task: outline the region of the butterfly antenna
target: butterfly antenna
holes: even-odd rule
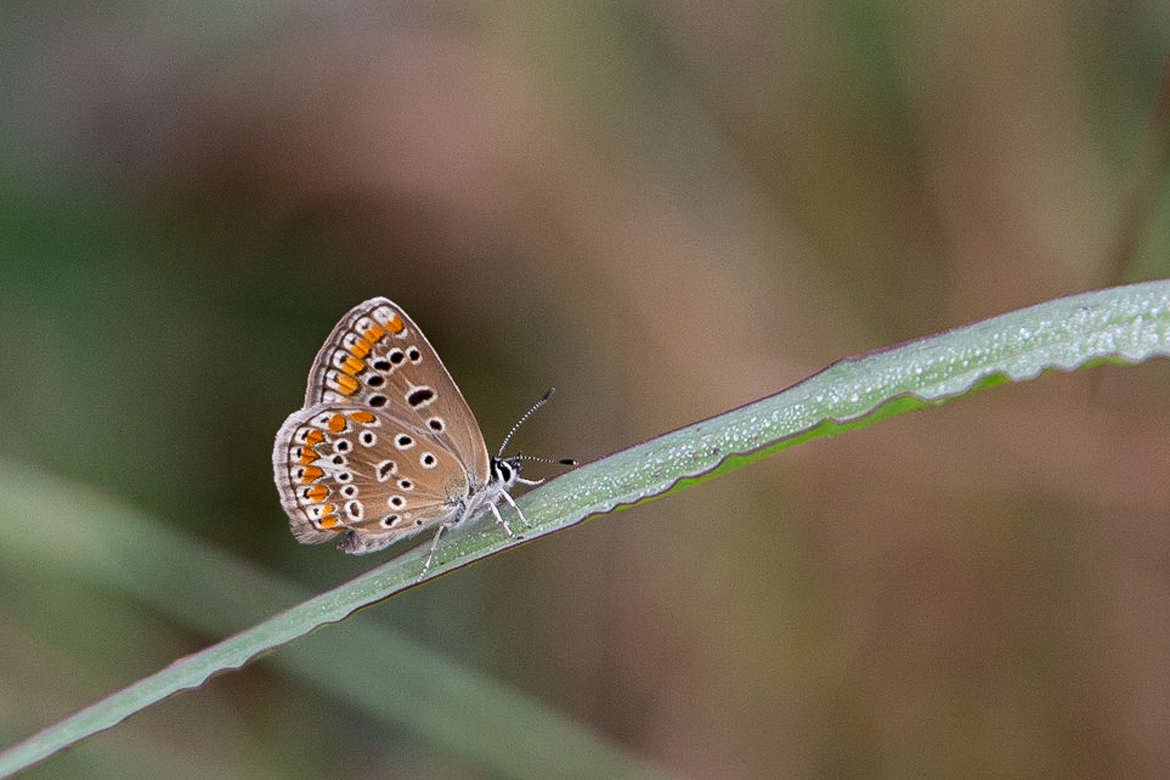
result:
[[[536,402],[518,419],[504,439],[496,457],[502,457],[504,451],[512,438],[521,426],[539,409],[546,404],[555,390],[555,387],[550,387],[537,402]]]
[[[518,460],[538,462],[550,464],[573,466],[579,465],[577,460],[569,458],[555,459],[544,457],[529,455],[520,453],[513,457],[509,460]]]

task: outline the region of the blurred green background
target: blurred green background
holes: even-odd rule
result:
[[[757,3],[5,3],[0,16],[0,449],[13,499],[1,510],[0,739],[15,740],[253,621],[245,609],[220,633],[174,617],[162,604],[201,605],[201,579],[145,582],[139,590],[88,575],[77,559],[150,561],[178,569],[143,532],[118,541],[85,517],[91,491],[190,538],[184,567],[227,553],[256,573],[320,591],[381,561],[293,543],[271,481],[270,448],[277,426],[300,403],[311,358],[338,317],[360,299],[386,294],[409,310],[442,354],[493,444],[549,384],[561,391],[516,441],[525,452],[587,460],[788,386],[836,359],[1086,288],[1170,275],[1170,203],[1163,183],[1131,257],[1113,257],[1136,184],[1150,175],[1148,135],[1170,37],[1170,5],[1053,0],[1036,3],[885,2]],[[443,657],[507,686],[654,766],[685,775],[730,777],[946,774],[1153,776],[1170,774],[1170,443],[1170,365],[1055,375],[797,449],[665,500],[595,520],[441,579],[323,630],[345,639],[353,624],[389,626]],[[157,706],[32,771],[29,776],[314,777],[490,776],[493,770],[263,661]],[[290,603],[251,603],[258,590],[218,580],[263,615]],[[323,668],[361,668],[357,657],[321,655]],[[50,509],[63,499],[80,510],[71,526]]]

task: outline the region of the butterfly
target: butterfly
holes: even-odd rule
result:
[[[289,415],[276,435],[273,453],[274,480],[296,540],[310,545],[338,538],[338,548],[350,554],[368,554],[433,527],[436,531],[423,570],[425,575],[444,529],[489,510],[509,537],[514,534],[496,504],[504,500],[528,524],[509,492],[516,484],[535,485],[544,481],[521,478],[521,461],[530,456],[490,456],[476,418],[432,346],[412,320],[392,301],[378,296],[357,305],[342,317],[319,351],[311,367],[303,407]],[[505,439],[504,447],[521,424],[550,398],[551,388],[520,420]]]

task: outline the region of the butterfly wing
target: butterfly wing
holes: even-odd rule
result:
[[[459,458],[429,435],[427,431],[388,414],[326,402],[296,411],[286,420],[277,435],[273,456],[275,480],[295,538],[302,542],[317,543],[344,534],[340,548],[351,553],[372,552],[429,527],[460,517],[469,495],[469,483]]]
[[[317,403],[331,403],[339,407],[354,406],[388,414],[425,432],[458,458],[475,486],[485,485],[490,475],[490,461],[480,426],[463,396],[435,351],[421,331],[402,309],[386,298],[376,297],[357,305],[342,317],[318,353],[310,371],[304,405],[307,409]]]
[[[423,529],[459,518],[472,494],[486,486],[490,477],[490,463],[482,433],[467,403],[425,336],[397,305],[385,298],[373,298],[354,307],[338,323],[316,356],[309,375],[304,407],[290,415],[277,433],[272,460],[276,483],[294,535],[301,542],[316,543],[344,534],[340,548],[351,553],[372,552]]]

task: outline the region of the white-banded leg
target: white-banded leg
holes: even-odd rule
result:
[[[507,522],[502,516],[496,505],[495,501],[491,501],[488,505],[495,518],[498,525],[500,525],[507,535],[509,537],[513,537],[514,535]],[[510,501],[511,501],[510,497],[505,491],[501,494]]]
[[[525,516],[508,492],[504,491],[501,495],[517,513],[521,521],[525,527],[531,527]],[[538,481],[525,481],[526,484],[538,484],[544,480]]]
[[[416,582],[421,581],[428,571],[441,536],[445,530],[453,525],[453,523],[440,523],[433,538],[422,570],[416,579]]]

